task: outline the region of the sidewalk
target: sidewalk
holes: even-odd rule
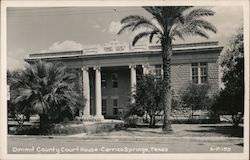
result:
[[[108,140],[113,141],[131,141],[135,142],[138,141],[138,142],[142,141],[164,143],[170,143],[183,142],[187,143],[192,142],[202,142],[207,143],[205,142],[216,143],[243,143],[243,138],[233,137],[177,137],[173,136],[169,137],[148,137],[128,136],[94,136],[83,134],[76,134],[78,135],[62,136],[31,136],[17,135],[13,136],[13,135],[7,137],[10,138],[20,138],[24,139],[26,138],[31,139],[29,138],[42,139],[60,139],[77,140],[106,141]]]
[[[144,127],[140,128],[129,128],[126,130],[113,131],[93,134],[84,133],[72,135],[54,135],[50,136],[32,135],[10,135],[7,137],[18,138],[39,138],[58,139],[62,138],[63,139],[67,139],[90,140],[108,140],[123,141],[121,140],[128,141],[150,141],[167,142],[177,140],[188,141],[192,141],[207,142],[205,141],[213,142],[228,141],[233,142],[231,141],[243,142],[243,135],[242,137],[243,127],[238,128],[234,128],[229,124],[174,124],[172,125],[174,132],[169,134],[163,133],[161,128],[150,128]]]

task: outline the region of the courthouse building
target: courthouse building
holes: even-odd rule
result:
[[[133,46],[133,47],[125,43],[113,40],[109,43],[75,51],[54,52],[40,53],[33,53],[29,55],[29,58],[25,59],[27,62],[31,63],[40,59],[48,61],[60,61],[69,68],[77,70],[79,74],[79,79],[82,83],[82,92],[86,100],[82,117],[85,119],[94,118],[98,119],[109,118],[116,118],[123,110],[131,100],[130,99],[131,92],[135,91],[135,86],[140,75],[150,73],[160,77],[162,73],[162,67],[161,46],[157,45],[145,44]],[[198,43],[173,44],[173,54],[171,62],[171,77],[173,93],[177,96],[181,94],[188,84],[193,83],[199,84],[208,83],[210,87],[209,94],[211,95],[219,90],[219,68],[218,59],[223,47],[219,46],[217,42],[202,42]]]

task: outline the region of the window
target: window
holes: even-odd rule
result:
[[[118,88],[118,73],[112,73],[112,88]]]
[[[203,83],[207,83],[207,63],[192,63],[192,83],[200,84]]]
[[[200,68],[201,76],[200,74],[201,82],[202,83],[207,83],[207,63],[200,63]]]
[[[118,99],[113,99],[113,115],[117,115],[118,113]]]
[[[106,115],[107,105],[107,99],[102,99],[102,115]]]
[[[192,66],[192,83],[197,83],[198,85],[198,63],[193,63]]]
[[[155,74],[157,78],[161,78],[162,76],[162,65],[155,65]]]
[[[102,88],[106,88],[106,75],[107,74],[103,73],[101,75],[101,84]]]

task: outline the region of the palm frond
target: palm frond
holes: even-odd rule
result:
[[[132,45],[133,47],[137,42],[137,41],[144,37],[146,37],[150,35],[151,34],[153,33],[151,32],[143,32],[139,33],[135,36],[133,40]]]
[[[126,31],[131,29],[135,24],[136,23],[131,23],[123,25],[121,29],[119,30],[117,34],[119,35],[125,32]]]
[[[146,7],[142,7],[151,14],[153,15],[153,18],[157,20],[163,29],[164,27],[164,16],[162,14],[162,8],[160,7],[152,7],[144,6]]]
[[[214,32],[215,34],[217,31],[216,27],[207,21],[206,21],[202,19],[198,19],[191,22],[194,24],[192,25],[197,26],[201,28],[205,28],[204,29]]]
[[[137,30],[141,28],[143,28],[151,30],[159,30],[157,31],[162,32],[161,29],[154,24],[149,20],[146,18],[142,16],[136,15],[131,15],[126,17],[121,20],[121,24],[123,24],[122,28],[119,30],[117,34],[119,35],[124,32],[127,31],[132,31],[132,32]]]
[[[196,29],[191,32],[191,34],[196,35],[198,35],[207,39],[209,39],[209,36],[208,35],[204,30],[196,28]]]
[[[206,16],[212,16],[216,13],[214,11],[206,8],[195,8],[197,9],[192,9],[187,15],[187,16],[189,19],[198,18]]]
[[[173,38],[176,36],[183,40],[185,40],[184,35],[181,31],[177,30],[175,30],[172,32],[171,33],[170,37]]]
[[[214,25],[203,19],[201,17],[214,15],[214,12],[208,9],[202,8],[198,8],[200,9],[195,9],[191,10],[183,15],[184,21],[184,23],[180,21],[176,21],[171,30],[170,35],[173,39],[175,35],[176,36],[182,39],[184,39],[184,36],[188,36],[190,35],[194,36],[197,35],[205,38],[209,38],[208,33],[207,35],[206,31],[210,31],[214,33],[218,32],[217,31],[216,27]]]
[[[136,22],[141,20],[142,16],[138,15],[130,15],[126,17],[124,17],[121,21],[120,20],[121,24],[127,23]]]
[[[142,18],[141,20],[134,24],[133,28],[132,26],[132,31],[134,31],[142,27],[149,29],[153,29],[156,28],[150,21],[145,18]]]
[[[159,30],[153,30],[149,36],[149,42],[152,43],[153,37],[156,35],[160,35],[162,34],[157,31]],[[159,36],[158,37],[159,39]]]
[[[28,67],[21,73],[19,78],[15,80],[16,86],[18,86],[17,95],[14,101],[18,104],[20,104],[21,108],[26,108],[30,106],[39,113],[46,113],[50,110],[57,110],[57,108],[66,104],[65,100],[66,101],[74,101],[79,96],[75,93],[74,95],[75,90],[73,89],[75,84],[74,83],[75,75],[66,73],[66,67],[59,63],[51,64],[53,63],[47,63],[39,61],[33,64]],[[76,102],[71,102],[74,103]]]

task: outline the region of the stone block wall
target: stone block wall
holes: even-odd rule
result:
[[[219,65],[216,61],[216,63],[208,63],[208,82],[210,86],[209,93],[207,93],[211,96],[215,94],[219,91]]]
[[[179,96],[183,93],[188,85],[191,81],[191,64],[176,64],[171,66],[171,78],[172,86],[171,86],[174,93],[174,95]]]
[[[185,90],[191,81],[191,64],[175,64],[171,66],[171,77],[172,87],[175,96],[180,96]],[[207,63],[208,67],[208,83],[210,87],[208,94],[211,96],[219,91],[219,67],[218,63],[214,62],[215,63]]]

